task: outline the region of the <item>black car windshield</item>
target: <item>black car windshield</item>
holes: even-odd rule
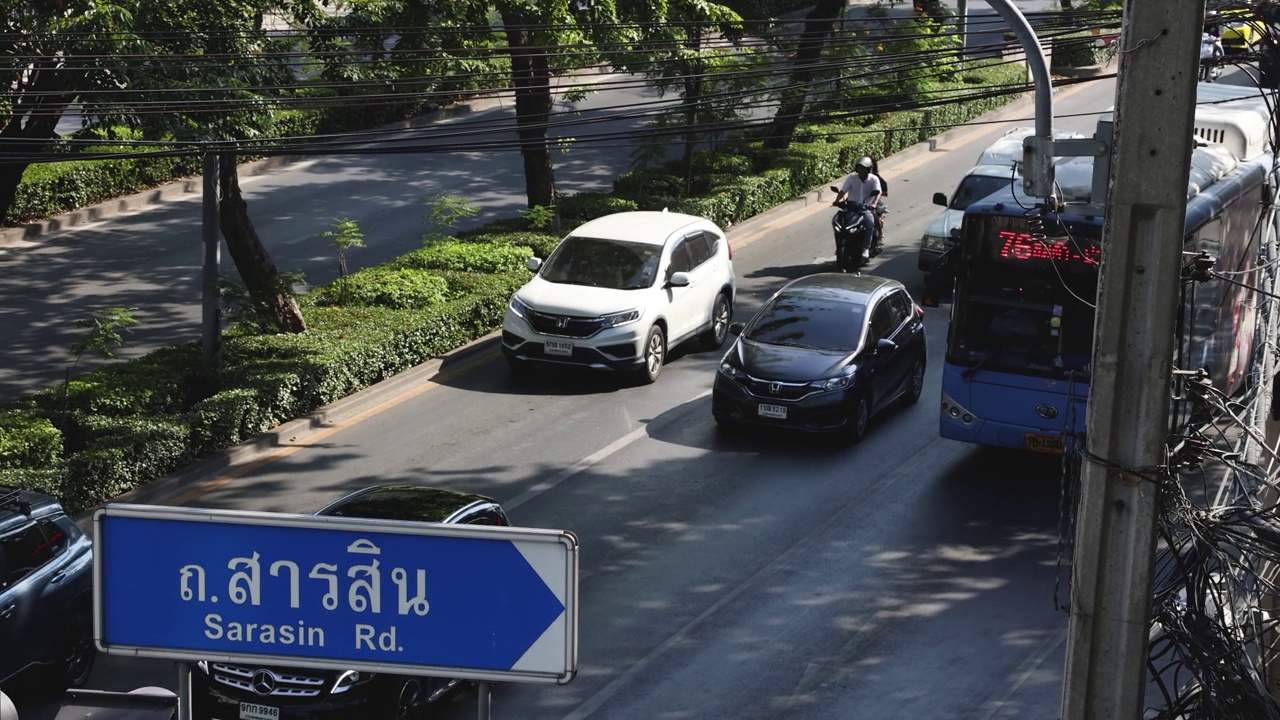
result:
[[[651,287],[655,282],[663,246],[653,244],[571,236],[562,241],[543,266],[539,275],[548,282],[628,290]]]
[[[969,175],[964,178],[956,191],[949,208],[955,210],[965,210],[973,203],[1010,186],[1012,177],[995,177],[983,175]]]
[[[861,304],[805,294],[801,295],[782,295],[762,309],[745,334],[746,339],[766,344],[803,347],[812,349],[850,351],[856,349],[862,336],[866,307]]]

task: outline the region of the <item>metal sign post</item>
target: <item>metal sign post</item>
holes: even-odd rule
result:
[[[95,641],[104,653],[179,660],[188,679],[191,662],[251,663],[506,682],[569,683],[577,670],[577,539],[569,532],[543,529],[456,525],[129,505],[109,505],[95,513]]]

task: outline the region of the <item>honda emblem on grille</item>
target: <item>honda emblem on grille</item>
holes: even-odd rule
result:
[[[253,675],[251,682],[251,686],[254,692],[261,696],[266,696],[271,695],[276,686],[276,680],[273,674],[266,670],[260,670]]]
[[[1048,404],[1042,404],[1035,407],[1035,412],[1041,417],[1045,419],[1052,419],[1058,416],[1058,411],[1056,407]]]
[[[770,392],[774,394],[779,394],[782,384],[783,383],[774,381],[770,383]]]
[[[557,329],[566,329],[569,323],[569,318],[565,317],[560,317],[556,319],[556,325]]]

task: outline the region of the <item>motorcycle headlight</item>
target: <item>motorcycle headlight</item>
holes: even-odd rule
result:
[[[346,671],[341,674],[331,690],[331,694],[338,694],[346,691],[357,685],[367,682],[373,679],[374,675],[370,673],[363,673],[356,671]]]
[[[509,302],[509,308],[513,313],[522,318],[527,319],[534,313],[533,309],[513,294]]]
[[[632,323],[638,321],[641,315],[640,309],[633,309],[625,311],[601,316],[600,319],[602,329],[606,329],[620,326]]]
[[[736,379],[744,374],[740,369],[726,361],[721,363],[719,370],[719,373],[730,379]]]

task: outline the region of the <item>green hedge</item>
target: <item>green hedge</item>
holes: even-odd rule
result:
[[[323,305],[341,304],[346,305],[378,306],[399,309],[423,308],[443,303],[448,300],[448,286],[443,278],[412,268],[397,268],[378,266],[361,270],[320,290],[316,302]]]
[[[573,225],[582,224],[592,219],[619,212],[632,211],[638,209],[634,201],[601,192],[585,192],[583,193],[561,195],[557,200],[557,209],[563,222]]]
[[[49,418],[40,416],[30,408],[0,409],[0,470],[30,467],[46,467],[54,465],[60,460],[62,452],[62,434]]]
[[[531,277],[524,264],[530,256],[547,257],[560,236],[529,229],[527,218],[501,221],[416,250],[394,261],[350,275],[346,296],[333,286],[317,289],[301,301],[309,332],[291,335],[261,335],[242,328],[224,335],[223,366],[216,372],[202,370],[199,348],[193,344],[165,348],[138,359],[112,365],[0,407],[0,482],[56,494],[73,513],[169,473],[194,459],[226,448],[462,345],[499,327],[510,294]],[[1005,100],[999,98],[891,115],[870,123],[807,124],[798,141],[785,151],[765,151],[759,143],[738,143],[732,150],[697,153],[698,195],[686,198],[683,178],[666,170],[637,171],[618,178],[616,197],[597,193],[565,196],[560,212],[576,221],[625,209],[671,209],[705,216],[727,227],[845,174],[858,156],[901,147],[991,109]],[[992,68],[967,74],[987,83],[1020,86],[1019,69]]]
[[[446,270],[493,273],[514,271],[524,267],[533,253],[532,249],[522,245],[488,242],[460,242],[455,239],[430,244],[403,256],[393,263],[395,267],[425,270]]]

